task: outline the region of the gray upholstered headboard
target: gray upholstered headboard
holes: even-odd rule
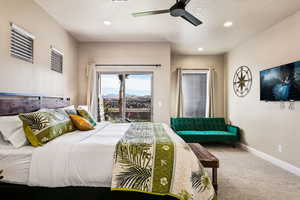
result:
[[[70,98],[56,97],[55,97],[40,95],[20,94],[14,93],[0,93],[0,116],[3,116],[16,115],[20,113],[24,113],[33,112],[38,110],[42,108],[47,108],[51,109],[65,107],[70,105]]]

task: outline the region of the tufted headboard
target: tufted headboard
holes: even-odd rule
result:
[[[47,108],[51,109],[65,107],[70,105],[70,98],[56,97],[55,97],[40,95],[21,94],[15,93],[0,93],[0,116],[4,116],[17,115],[20,113],[24,113],[33,112],[38,110],[42,108]]]

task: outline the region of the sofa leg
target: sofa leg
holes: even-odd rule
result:
[[[232,142],[230,143],[233,148],[236,148],[237,146],[238,145],[234,142]]]

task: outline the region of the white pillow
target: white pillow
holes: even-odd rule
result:
[[[77,111],[74,105],[70,105],[72,106],[68,106],[63,108],[68,115],[73,114],[73,115],[77,115]]]
[[[7,116],[3,117],[0,117],[0,131],[4,139],[12,144],[15,148],[19,148],[28,144],[29,144],[26,138],[25,133],[23,129],[23,124],[21,120],[20,120],[18,116]]]
[[[76,108],[78,109],[82,109],[88,111],[89,111],[88,106],[86,105],[80,105]]]

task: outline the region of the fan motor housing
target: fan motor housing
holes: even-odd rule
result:
[[[175,10],[171,10],[170,14],[174,17],[179,17],[184,15],[185,11],[184,9],[173,9]]]
[[[170,12],[171,16],[178,17],[180,17],[184,15],[185,13],[185,5],[180,2],[176,4],[172,7],[171,6]]]

